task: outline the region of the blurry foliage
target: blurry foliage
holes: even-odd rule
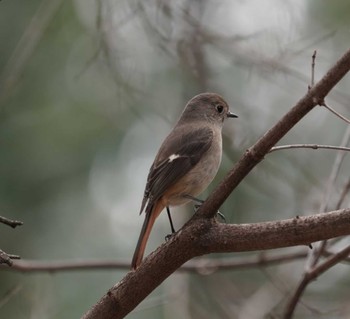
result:
[[[214,187],[241,154],[305,93],[309,84],[311,54],[317,48],[316,73],[317,79],[348,48],[349,4],[346,0],[328,1],[169,1],[35,0],[30,1],[4,0],[0,2],[0,188],[0,215],[24,221],[24,226],[15,230],[1,226],[0,248],[28,259],[130,258],[142,223],[138,216],[139,204],[149,167],[155,152],[189,98],[202,91],[215,91],[223,95],[239,118],[225,127],[224,134],[224,155],[221,169],[210,190]],[[269,269],[219,273],[208,276],[174,274],[129,318],[244,318],[247,303],[262,316],[266,313],[280,314],[287,294],[298,280],[304,262]],[[269,155],[246,179],[221,208],[228,221],[243,223],[290,217],[318,210],[336,152],[326,151],[292,150]],[[15,286],[20,288],[0,308],[1,316],[9,318],[77,318],[124,274],[117,271],[25,275],[1,271],[0,302]],[[281,143],[339,144],[346,126],[328,112],[319,108],[305,118]],[[309,318],[313,307],[326,314],[330,309],[346,309],[349,281],[344,267],[336,273],[331,271],[326,277],[327,287],[322,286],[323,278],[307,290],[305,301],[310,307],[300,307],[298,318]],[[345,79],[326,100],[341,112],[349,111],[349,79]],[[160,218],[150,242],[149,250],[158,246],[168,231],[167,218]],[[337,196],[348,177],[350,166],[346,161],[334,190]],[[174,214],[178,228],[193,211],[187,206],[188,214]],[[345,318],[341,313],[332,313],[333,318]],[[326,299],[332,294],[337,294],[337,300]]]

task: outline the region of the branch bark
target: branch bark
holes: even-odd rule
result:
[[[297,123],[310,111],[317,105],[322,105],[326,96],[350,69],[350,51],[349,49],[318,83],[310,89],[304,97],[273,127],[269,130],[247,151],[200,208],[189,222],[173,236],[171,240],[163,245],[147,257],[136,271],[130,271],[122,280],[109,290],[105,296],[84,315],[82,319],[111,318],[122,318],[133,309],[152,291],[172,273],[184,263],[195,256],[213,252],[226,252],[268,249],[298,245],[306,245],[312,242],[350,234],[350,209],[325,214],[295,218],[290,220],[246,225],[227,225],[215,223],[214,217],[220,206],[237,186],[264,157],[275,144]]]
[[[115,319],[122,318],[138,305],[153,290],[165,279],[186,261],[193,257],[212,252],[236,252],[262,250],[301,245],[307,245],[312,242],[350,234],[350,208],[331,212],[302,217],[297,217],[286,220],[251,224],[231,225],[217,223],[214,219],[199,219],[193,222],[189,222],[170,239],[147,257],[136,271],[131,271],[102,298],[83,318],[88,319],[94,318]]]

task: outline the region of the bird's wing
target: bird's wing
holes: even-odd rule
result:
[[[173,185],[196,165],[211,146],[214,133],[211,129],[206,127],[192,130],[189,132],[184,132],[180,129],[172,132],[163,143],[157,157],[151,167],[148,177],[145,191],[140,213],[143,211],[147,201],[149,201],[149,205],[161,197],[168,188]],[[158,157],[162,154],[162,158]]]

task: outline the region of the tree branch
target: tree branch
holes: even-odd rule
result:
[[[318,149],[323,149],[334,150],[345,151],[349,152],[350,150],[350,148],[349,147],[337,146],[329,145],[309,144],[291,144],[289,145],[284,145],[272,147],[269,152],[270,153],[277,151],[289,149],[297,149],[304,148],[317,150]]]
[[[172,273],[184,263],[195,256],[213,252],[258,250],[304,244],[306,245],[312,242],[343,235],[350,234],[350,210],[337,211],[327,214],[315,215],[313,220],[308,217],[295,218],[291,220],[266,223],[247,225],[223,225],[215,222],[214,217],[220,206],[243,179],[264,157],[279,140],[314,107],[323,103],[325,97],[350,69],[350,51],[349,49],[318,83],[310,89],[304,97],[273,127],[269,130],[247,151],[200,208],[189,222],[173,236],[171,240],[163,245],[147,257],[136,271],[130,271],[122,280],[109,290],[107,294],[83,316],[84,319],[101,318],[105,319],[114,318],[122,318],[133,309],[151,292]],[[204,240],[209,237],[212,241]],[[250,238],[249,242],[246,236]]]
[[[14,228],[18,226],[24,225],[23,224],[23,222],[15,220],[12,220],[2,216],[0,216],[0,223],[2,223],[11,227]]]
[[[328,109],[331,112],[344,121],[349,124],[350,124],[350,120],[336,111],[325,103],[324,101],[321,105]]]
[[[3,264],[7,264],[8,266],[12,266],[13,264],[12,258],[13,259],[19,259],[20,257],[16,255],[13,255],[5,253],[4,251],[0,249],[0,265]]]
[[[307,257],[307,251],[303,250],[299,251],[290,253],[282,253],[271,255],[262,253],[252,256],[235,258],[214,259],[206,258],[189,261],[177,270],[180,272],[195,272],[201,274],[208,274],[223,270],[237,270],[258,267],[266,267],[284,263],[292,262]],[[0,270],[31,273],[42,272],[51,272],[49,273],[68,271],[97,270],[97,269],[112,270],[130,270],[130,259],[127,260],[86,260],[64,261],[47,261],[25,260],[20,260],[13,263],[11,268],[0,265]],[[330,252],[327,252],[326,256],[334,255]]]
[[[214,224],[204,238],[210,237],[210,251],[206,242],[200,243],[206,248],[203,253],[214,252],[235,252],[261,250],[271,249],[301,245],[307,246],[311,243],[325,239],[346,235],[350,234],[350,208],[327,213],[311,215],[311,216],[296,217],[292,219],[252,224],[242,224],[238,225],[232,224]],[[324,226],[319,224],[325,223]]]
[[[325,261],[319,265],[313,268],[312,270],[305,273],[303,278],[298,286],[298,288],[294,294],[287,307],[283,318],[288,319],[292,318],[293,313],[296,306],[300,298],[308,284],[312,281],[335,265],[349,256],[350,252],[350,246],[348,246],[336,254],[330,257]]]
[[[236,225],[219,224],[214,219],[203,219],[188,223],[169,240],[148,256],[136,271],[131,271],[115,286],[83,317],[84,319],[93,318],[115,319],[122,318],[128,313],[167,277],[189,259],[209,252],[238,252],[270,249],[300,245],[307,245],[312,242],[350,234],[350,208],[337,211],[279,221]]]
[[[343,152],[337,152],[337,154],[333,164],[326,186],[325,193],[323,196],[319,210],[320,213],[328,211],[328,206],[332,193],[334,189],[335,182],[340,173],[340,169],[344,160],[346,154]],[[306,261],[306,269],[313,268],[318,262],[326,247],[327,243],[328,242],[324,241],[316,245],[314,250],[310,253]],[[346,130],[342,139],[341,146],[348,146],[350,139],[350,126],[348,126]],[[340,204],[341,197],[338,202]],[[339,209],[340,207],[335,208]]]

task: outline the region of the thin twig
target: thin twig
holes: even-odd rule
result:
[[[349,177],[348,181],[344,187],[342,192],[339,198],[338,202],[336,206],[336,209],[340,209],[341,206],[344,201],[347,194],[350,190],[350,179]]]
[[[345,157],[346,153],[342,152],[338,152],[333,165],[327,184],[325,195],[323,196],[323,200],[319,210],[320,214],[321,213],[327,210],[327,205],[331,196],[332,190],[334,186],[336,180],[339,174],[341,166]],[[345,147],[349,144],[350,140],[350,126],[348,126],[343,136],[343,138],[341,143],[341,147]]]
[[[11,259],[13,258],[11,257],[19,257],[15,255],[10,255],[6,253],[2,250],[0,248],[0,265],[3,264],[7,264],[8,266],[12,266],[13,263]]]
[[[305,289],[310,282],[315,279],[341,261],[347,257],[350,253],[350,245],[345,248],[336,254],[328,258],[328,259],[318,266],[313,268],[311,271],[305,273],[303,278],[298,286],[298,288],[295,292],[293,296],[287,306],[286,311],[283,317],[284,319],[288,319],[292,318],[295,308],[299,300]]]
[[[18,255],[11,254],[7,254],[9,257],[10,258],[13,260],[19,260],[22,258]]]
[[[0,309],[14,296],[22,289],[22,285],[21,284],[17,284],[16,286],[12,288],[8,291],[1,297],[0,304]]]
[[[16,228],[15,227],[23,225],[23,222],[16,220],[12,220],[5,217],[0,216],[0,223],[2,223],[6,225],[11,226],[12,228]]]
[[[3,264],[7,264],[8,266],[12,266],[13,264],[13,259],[20,259],[20,256],[11,254],[7,254],[7,253],[0,249],[0,265]]]
[[[0,248],[0,265],[3,264],[7,264],[8,266],[12,266],[12,262],[13,263],[11,259],[8,255],[8,254],[3,251]]]
[[[329,145],[308,144],[291,144],[289,145],[285,145],[272,147],[269,153],[271,153],[275,151],[278,151],[288,149],[306,148],[309,149],[327,149],[343,151],[350,151],[350,147],[337,146]]]
[[[311,71],[311,83],[308,88],[309,90],[314,86],[315,74],[315,63],[317,52],[316,50],[315,50],[312,56]],[[350,120],[345,117],[335,110],[327,105],[323,99],[322,103],[320,103],[320,105],[325,107],[326,108],[341,119],[350,124]]]
[[[42,0],[37,9],[37,10],[28,24],[24,29],[24,31],[9,59],[3,68],[3,72],[0,75],[0,101],[6,99],[10,91],[20,78],[23,71],[27,63],[44,34],[46,29],[63,1],[61,0]]]
[[[342,165],[346,153],[342,152],[338,152],[333,165],[327,184],[325,194],[321,203],[319,211],[321,213],[327,211],[327,206],[329,202],[335,182],[339,174],[341,165]],[[316,245],[315,249],[311,250],[308,258],[306,262],[306,269],[311,269],[316,265],[326,246],[327,242],[324,241]],[[349,144],[350,140],[350,126],[348,126],[345,132],[341,143],[341,147],[345,147]]]
[[[327,244],[327,240],[325,240],[320,243],[316,244],[316,247],[310,252],[305,264],[306,265],[305,270],[304,277],[298,285],[294,294],[288,305],[286,312],[286,318],[290,318],[299,299],[309,283],[308,274],[315,268],[321,257],[325,252]],[[323,196],[323,200],[320,206],[319,212],[322,213],[326,211],[327,207],[334,185],[339,173],[341,165],[346,154],[342,152],[338,152],[331,171],[327,184],[325,195]],[[346,147],[350,140],[350,125],[345,132],[341,143],[342,147]],[[342,202],[339,200],[338,204]]]
[[[350,124],[350,120],[336,111],[328,105],[327,105],[324,100],[320,105],[326,108],[338,117],[347,123]]]
[[[311,72],[311,87],[315,86],[314,85],[315,73],[315,63],[317,51],[315,50],[312,56]]]
[[[323,252],[323,256],[326,257],[331,257],[338,253],[336,253],[329,250],[326,250]],[[350,256],[347,257],[340,261],[341,263],[346,264],[350,264]],[[340,238],[335,238],[335,240],[340,240]]]
[[[308,255],[306,251],[293,252],[295,253],[266,256],[266,254],[259,254],[255,256],[242,258],[228,258],[216,260],[204,258],[190,261],[177,270],[180,272],[196,272],[205,275],[218,271],[225,270],[240,270],[250,268],[273,266],[273,265],[291,262],[304,258]],[[57,272],[83,270],[111,269],[112,270],[130,270],[130,260],[105,260],[99,261],[93,260],[71,261],[51,261],[53,262],[43,261],[21,260],[13,263],[11,268],[0,267],[0,270],[7,270],[21,272]]]

